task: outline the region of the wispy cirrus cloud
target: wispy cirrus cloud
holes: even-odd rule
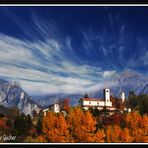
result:
[[[1,34],[0,37],[0,73],[1,77],[4,77],[12,80],[23,81],[22,86],[24,85],[25,88],[28,92],[30,89],[30,87],[35,90],[39,90],[51,93],[54,92],[63,91],[63,92],[69,90],[74,91],[79,85],[79,90],[88,85],[93,84],[93,80],[89,80],[92,74],[97,72],[97,68],[91,67],[87,65],[79,65],[72,60],[73,59],[68,59],[66,55],[62,52],[59,45],[56,41],[52,40],[45,43],[40,42],[36,43],[27,42],[23,41]],[[40,88],[45,85],[49,87]],[[55,90],[53,91],[53,87]]]
[[[0,33],[0,76],[6,78],[10,80],[14,80],[19,81],[21,85],[27,92],[35,94],[40,93],[38,94],[51,93],[75,93],[87,91],[91,90],[97,86],[99,88],[102,84],[100,83],[103,73],[101,68],[80,63],[78,57],[76,57],[75,53],[71,44],[71,37],[66,37],[61,40],[58,35],[51,30],[46,26],[39,23],[47,24],[37,18],[33,19],[34,24],[32,24],[31,28],[35,26],[37,31],[38,35],[44,36],[44,41],[39,38],[35,38],[30,41],[26,39],[20,39],[7,35]],[[22,27],[22,31],[28,33],[28,28]],[[31,34],[35,34],[32,31]],[[21,24],[18,25],[21,26]],[[49,35],[52,34],[52,36]]]
[[[70,28],[72,33],[68,34],[59,29],[58,22],[56,22],[48,16],[44,17],[38,16],[33,12],[27,11],[29,19],[26,21],[6,9],[7,14],[15,24],[21,32],[18,37],[5,33],[0,33],[0,76],[12,80],[19,81],[23,88],[28,92],[32,94],[41,93],[74,93],[89,92],[116,85],[115,83],[105,80],[109,80],[113,77],[118,74],[118,69],[131,68],[135,66],[146,66],[148,54],[145,47],[139,41],[139,57],[134,56],[133,49],[131,45],[134,34],[133,28],[132,31],[126,22],[122,22],[119,13],[115,14],[109,11],[106,17],[109,20],[105,20],[106,24],[93,29],[94,21],[92,24],[92,29],[84,27],[82,32],[81,28],[78,36],[82,39],[76,39],[77,35],[75,37],[71,35],[76,33]],[[144,52],[140,54],[140,49]],[[66,24],[63,25],[66,29]]]

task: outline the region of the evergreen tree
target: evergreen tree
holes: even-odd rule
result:
[[[89,98],[89,95],[86,93],[84,96],[84,98]]]
[[[38,135],[39,134],[41,134],[42,130],[42,125],[43,115],[41,114],[40,113],[37,119],[37,126],[36,127]]]
[[[128,98],[129,102],[131,108],[134,109],[137,105],[137,98],[134,92],[135,91],[130,91],[129,94]]]

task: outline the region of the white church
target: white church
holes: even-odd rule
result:
[[[79,105],[83,107],[83,109],[88,110],[90,109],[88,108],[93,108],[97,107],[98,110],[102,110],[105,107],[111,111],[117,110],[116,109],[112,104],[111,100],[110,99],[110,89],[105,89],[103,90],[104,98],[105,99],[89,98],[81,98],[79,102]],[[48,111],[52,111],[56,113],[64,112],[60,110],[60,107],[58,103],[53,103],[55,104],[50,105],[48,108],[43,110],[44,117],[45,116],[46,116]],[[120,98],[124,104],[125,98],[125,93],[123,92],[120,93]]]
[[[103,91],[104,95],[104,99],[88,98],[84,98],[80,99],[79,103],[81,104],[79,105],[83,107],[83,109],[88,110],[90,108],[98,107],[97,108],[98,110],[102,110],[105,106],[106,108],[107,109],[112,110],[116,110],[116,108],[112,106],[112,102],[110,100],[110,89],[104,89]],[[122,92],[120,93],[120,97],[123,103],[125,100],[125,94],[126,93]]]

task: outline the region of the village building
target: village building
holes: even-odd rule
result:
[[[113,110],[117,109],[116,108],[112,106],[112,102],[110,100],[110,89],[104,89],[103,91],[104,95],[103,93],[104,97],[104,99],[90,98],[81,98],[79,102],[81,107],[82,105],[83,109],[88,110],[90,108],[98,108],[96,109],[101,110],[105,107],[107,108],[105,109]]]
[[[111,111],[111,112],[116,110],[118,109],[114,107],[110,99],[111,98],[110,93],[110,89],[105,89],[103,90],[103,94],[104,98],[103,99],[97,98],[81,98],[79,102],[79,105],[82,106],[83,109],[88,110],[91,108],[95,109],[96,107],[98,110],[102,110],[105,106],[106,109]],[[123,92],[120,93],[120,98],[122,101],[122,103],[125,103],[125,93]],[[126,108],[126,107],[122,110],[120,111],[122,112],[124,111],[131,112],[131,108]]]
[[[56,113],[59,113],[60,111],[60,105],[57,103],[55,103],[51,105],[47,108],[43,110],[44,117],[45,116],[46,116],[48,111],[52,111]]]
[[[83,109],[88,110],[91,108],[95,109],[96,107],[99,111],[100,110],[104,109],[104,106],[107,110],[114,111],[118,109],[114,107],[110,99],[111,98],[110,93],[110,89],[105,89],[103,90],[103,94],[104,98],[103,99],[97,98],[81,98],[79,101],[79,105],[82,106]],[[43,110],[43,115],[46,116],[48,111],[52,111],[56,113],[58,113],[62,112],[65,117],[66,117],[67,112],[66,114],[66,112],[61,110],[60,107],[61,106],[57,103],[55,103],[51,105],[47,108]],[[123,92],[120,93],[120,98],[122,101],[123,104],[125,101],[125,93]],[[124,111],[132,112],[131,111],[131,109],[125,108],[124,107]]]

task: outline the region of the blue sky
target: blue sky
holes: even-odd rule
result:
[[[105,87],[110,87],[116,85],[111,80],[122,72],[128,69],[139,72],[147,76],[148,66],[148,11],[147,7],[139,7],[129,6],[125,7],[117,6],[87,6],[66,6],[32,6],[28,7],[22,6],[8,6],[10,7],[2,6],[0,8],[0,77],[13,81],[17,81],[21,84],[22,88],[30,94],[76,93],[82,93],[94,91],[101,89]]]

